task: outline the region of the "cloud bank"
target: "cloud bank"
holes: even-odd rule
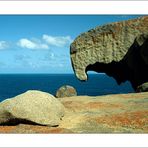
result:
[[[60,47],[63,48],[61,47],[66,47],[68,44],[69,46],[72,41],[71,37],[69,36],[53,36],[45,34],[43,34],[41,39],[36,39],[38,38],[31,39],[23,38],[19,39],[18,43],[17,41],[17,46],[22,48],[31,49],[49,49],[50,46]]]

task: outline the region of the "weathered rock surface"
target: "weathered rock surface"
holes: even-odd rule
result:
[[[148,90],[148,82],[144,83],[142,85],[138,86],[136,91],[139,92],[147,92]]]
[[[78,79],[83,80],[87,80],[87,76],[86,71],[92,70],[98,72],[105,72],[106,74],[115,78],[118,84],[127,80],[129,80],[135,90],[140,85],[148,81],[148,16],[144,16],[139,18],[131,20],[113,23],[102,26],[97,27],[86,32],[77,37],[71,45],[70,49],[72,65],[76,75]]]
[[[37,124],[42,125],[55,126],[59,125],[60,122],[62,117],[64,116],[64,107],[58,99],[57,99],[53,96],[47,93],[39,91],[27,91],[26,93],[22,94],[10,99],[4,100],[4,101],[0,103],[0,124],[7,125],[23,123],[28,124]]]
[[[14,126],[0,126],[0,133],[148,133],[148,92],[143,93],[123,94],[115,95],[111,95],[91,97],[87,96],[79,96],[63,98],[59,99],[65,107],[65,114],[60,123],[58,127],[50,127],[46,126],[32,125],[22,124]]]
[[[14,125],[12,126],[13,125],[9,126],[0,126],[0,133],[13,133],[11,134],[16,133],[21,134],[23,133],[28,134],[37,133],[35,134],[42,133],[46,134],[49,133],[73,133],[73,132],[67,129],[56,127],[41,126],[37,125],[21,124],[15,126]]]
[[[77,93],[75,88],[71,86],[67,85],[61,87],[57,90],[56,95],[57,98],[69,97],[73,96],[77,96]]]

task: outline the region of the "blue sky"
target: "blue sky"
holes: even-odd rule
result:
[[[71,65],[70,57],[69,52],[70,48],[70,43],[81,33],[100,25],[117,21],[126,20],[138,17],[137,15],[0,15],[0,73],[73,73]]]

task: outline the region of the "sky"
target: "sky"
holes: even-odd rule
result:
[[[73,41],[78,35],[95,27],[101,25],[118,21],[131,19],[139,17],[138,15],[0,15],[0,74],[7,73],[41,73],[73,73],[70,58],[70,45]]]

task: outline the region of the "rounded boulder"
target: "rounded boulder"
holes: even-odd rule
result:
[[[77,93],[75,88],[71,86],[67,85],[65,85],[61,87],[57,90],[56,95],[57,98],[69,97],[73,96],[77,96]]]
[[[56,98],[50,94],[48,93],[43,92],[34,90],[30,90],[22,94],[10,99],[7,99],[0,103],[0,124],[4,124],[7,123],[12,124],[12,122],[15,123],[29,123],[38,124],[42,125],[55,126],[59,125],[61,119],[64,115],[64,107],[60,101]]]

